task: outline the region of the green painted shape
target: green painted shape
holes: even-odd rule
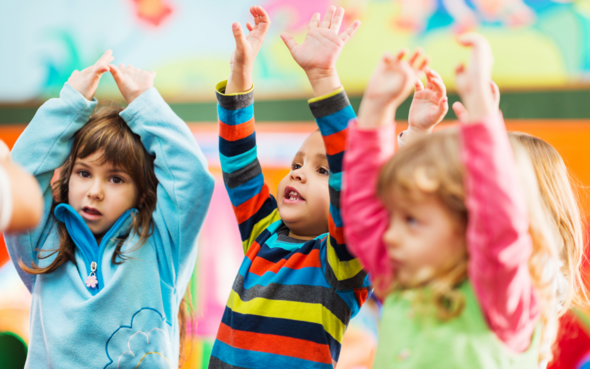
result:
[[[537,24],[537,28],[555,41],[561,52],[568,74],[574,74],[580,70],[582,65],[584,44],[583,35],[583,29],[576,14],[569,8],[564,8],[566,7],[550,12],[544,14]]]
[[[506,119],[590,119],[590,90],[581,90],[574,90],[536,91],[522,92],[502,92],[500,107]],[[257,122],[306,122],[313,121],[313,117],[309,109],[307,99],[291,99],[287,100],[263,100],[255,102],[255,114]],[[200,103],[170,103],[171,108],[184,120],[188,122],[215,122],[217,118],[217,108],[215,102],[202,102]],[[0,124],[26,124],[32,119],[39,105],[31,106],[0,106]],[[401,120],[407,120],[411,100],[411,96],[398,109],[396,119]],[[361,96],[352,96],[350,99],[352,107],[357,111],[361,100]],[[449,106],[459,100],[457,94],[449,94]],[[450,120],[457,119],[451,108],[445,119]]]
[[[2,332],[0,335],[0,361],[2,369],[23,369],[25,364],[27,355],[27,345],[20,337],[10,332]]]
[[[201,368],[206,369],[204,368],[208,368],[211,355],[213,347],[213,342],[207,340],[203,340],[202,343],[202,359]]]

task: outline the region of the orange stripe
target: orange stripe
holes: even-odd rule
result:
[[[325,344],[320,344],[301,339],[269,334],[256,333],[238,330],[233,329],[221,322],[218,332],[217,339],[234,348],[268,353],[298,358],[310,361],[331,364],[332,362],[329,346]]]
[[[240,224],[246,221],[252,216],[258,212],[266,200],[270,197],[268,185],[264,184],[260,192],[255,196],[243,203],[236,207],[233,207],[236,218],[239,224]]]
[[[338,244],[342,245],[346,244],[344,236],[343,229],[342,227],[336,227],[331,215],[330,214],[329,221],[329,234],[334,238],[335,238],[338,243]]]
[[[297,270],[308,267],[314,267],[321,268],[320,254],[319,250],[312,250],[309,254],[295,253],[288,259],[282,259],[276,264],[261,257],[257,257],[253,260],[249,271],[261,277],[266,272],[270,272],[277,273],[284,267]]]
[[[236,141],[247,137],[252,134],[255,130],[255,123],[254,117],[246,122],[242,123],[238,125],[228,125],[219,120],[219,136],[228,141]]]
[[[368,289],[364,288],[360,289],[354,289],[354,293],[356,298],[359,303],[360,307],[361,306],[364,304],[368,297]]]
[[[250,247],[247,253],[246,252],[246,257],[247,257],[252,261],[255,257],[259,251],[261,247],[258,243],[259,242],[254,241]]]
[[[329,155],[334,155],[340,153],[344,151],[346,147],[346,140],[348,129],[347,128],[339,132],[323,137],[326,148],[326,153]]]

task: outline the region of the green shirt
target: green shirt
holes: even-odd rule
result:
[[[412,298],[425,290],[413,290],[394,293],[388,297],[384,304],[380,327],[379,342],[373,369],[390,368],[404,368],[501,369],[516,368],[521,369],[536,368],[538,364],[540,339],[540,327],[535,330],[529,349],[522,353],[515,353],[505,346],[489,328],[485,318],[469,282],[465,282],[458,288],[465,298],[465,307],[459,316],[443,323],[436,318],[435,311],[416,313],[412,303]]]

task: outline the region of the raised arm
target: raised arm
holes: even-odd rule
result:
[[[41,246],[52,225],[49,221],[53,195],[50,183],[56,169],[63,165],[70,152],[72,139],[75,133],[87,123],[97,103],[93,98],[99,82],[103,74],[109,70],[108,63],[113,60],[112,53],[109,49],[95,64],[81,71],[74,71],[61,91],[59,98],[51,99],[41,106],[14,146],[12,152],[12,158],[15,163],[23,167],[25,171],[35,176],[43,193],[44,210],[39,223],[35,229],[21,234],[6,234],[6,241],[7,247],[12,260],[21,278],[29,290],[32,290],[35,277],[23,271],[18,264],[20,260],[30,268],[32,262],[38,263],[38,256],[35,250]]]
[[[228,81],[219,83],[216,87],[216,94],[218,102],[218,113],[220,158],[224,182],[230,198],[239,227],[244,253],[247,253],[256,238],[270,224],[280,219],[275,198],[269,192],[269,188],[265,183],[257,156],[253,102],[254,98],[252,75],[254,62],[270,26],[270,20],[265,10],[258,6],[251,6],[250,11],[254,19],[255,25],[247,23],[248,35],[244,34],[238,21],[231,25],[236,44],[230,60],[231,73]]]
[[[466,201],[469,214],[467,237],[469,260],[468,272],[477,296],[492,331],[509,347],[515,351],[522,352],[530,346],[531,337],[537,323],[539,312],[538,300],[529,272],[528,263],[532,250],[532,242],[529,232],[529,220],[526,201],[520,185],[512,151],[502,117],[499,112],[490,85],[493,59],[490,46],[484,37],[468,33],[459,39],[463,46],[472,46],[472,59],[469,69],[461,66],[457,69],[457,88],[462,99],[467,113],[463,116],[462,137],[462,155],[466,171]]]
[[[344,168],[346,172],[342,202],[343,221],[346,225],[345,232],[350,252],[358,257],[367,271],[371,274],[378,295],[385,291],[392,280],[394,271],[388,258],[383,236],[389,224],[389,218],[386,210],[376,193],[380,168],[393,156],[395,144],[395,127],[394,118],[396,110],[409,94],[417,80],[418,72],[426,66],[421,59],[421,50],[414,52],[408,62],[404,60],[406,52],[402,50],[394,57],[388,54],[381,59],[365,91],[359,113],[358,121],[350,123],[347,152],[344,158]]]
[[[131,66],[125,67],[111,65],[111,72],[118,86],[129,105],[120,115],[127,123],[132,131],[139,135],[144,146],[150,155],[155,156],[154,169],[158,181],[157,192],[157,202],[153,217],[155,227],[154,234],[158,241],[155,245],[158,249],[160,268],[166,271],[163,278],[170,278],[164,282],[175,286],[181,277],[183,282],[188,282],[196,259],[196,241],[211,201],[215,181],[207,169],[207,162],[189,128],[172,110],[153,86],[155,72],[147,72]]]

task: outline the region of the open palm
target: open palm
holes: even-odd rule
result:
[[[259,6],[251,6],[250,11],[254,19],[255,24],[253,26],[249,21],[246,25],[249,31],[248,35],[244,35],[240,26],[237,22],[232,25],[234,36],[236,39],[236,48],[232,53],[230,60],[230,66],[233,71],[236,65],[251,67],[254,63],[256,57],[263,43],[271,24],[270,19],[266,11]]]
[[[415,86],[416,90],[410,110],[409,115],[409,125],[421,131],[426,131],[431,129],[442,120],[448,111],[448,99],[446,95],[446,88],[439,74],[426,67],[427,84],[425,88],[420,80],[417,81]]]
[[[307,35],[303,43],[299,44],[289,34],[283,33],[281,37],[290,51],[295,61],[307,72],[313,70],[334,70],[336,66],[336,62],[344,46],[360,26],[360,21],[354,21],[347,30],[339,34],[344,14],[344,9],[331,6],[327,10],[323,20],[320,22],[320,13],[315,13],[312,17]]]

